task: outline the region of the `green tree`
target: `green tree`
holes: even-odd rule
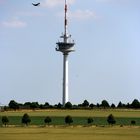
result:
[[[65,123],[71,125],[69,124],[73,123],[73,120],[71,116],[69,115],[65,117]]]
[[[94,108],[95,106],[92,102],[89,106],[90,108]]]
[[[100,104],[98,102],[96,106],[97,106],[98,109],[100,106]]]
[[[38,102],[32,102],[30,106],[30,108],[34,110],[34,109],[39,108],[39,106]]]
[[[44,105],[44,109],[45,107],[46,109],[50,107],[50,105],[47,101]]]
[[[128,102],[126,105],[126,108],[131,108],[131,106]]]
[[[25,113],[22,118],[22,123],[26,125],[27,127],[28,125],[31,121],[30,116],[26,113]]]
[[[19,109],[19,104],[13,100],[12,99],[9,103],[9,108],[14,109],[14,110]]]
[[[4,124],[6,126],[9,122],[9,120],[7,116],[2,116],[2,124]]]
[[[83,107],[88,107],[89,106],[89,102],[86,100],[84,100],[84,102],[82,104]]]
[[[67,102],[65,105],[66,110],[67,109],[71,109],[72,107],[72,106],[71,102]]]
[[[133,119],[131,122],[131,125],[135,125],[136,123],[135,119],[134,121]]]
[[[107,122],[112,125],[116,123],[116,121],[113,115],[111,113],[107,118]]]
[[[115,104],[112,103],[111,106],[111,108],[115,108],[116,107]]]
[[[31,109],[31,102],[25,102],[24,104],[24,108],[29,109]]]
[[[131,105],[132,108],[137,108],[135,109],[140,108],[140,102],[136,99],[134,99]]]
[[[46,124],[50,125],[48,124],[52,122],[52,121],[50,117],[48,115],[44,120],[45,124]]]
[[[93,118],[89,117],[87,120],[88,125],[89,124],[92,124],[93,122]]]
[[[60,103],[58,103],[57,108],[60,109],[64,106]]]
[[[118,104],[117,108],[122,108],[123,106],[122,102],[120,101]]]
[[[101,104],[101,105],[103,108],[107,108],[110,107],[109,103],[105,100],[103,100]]]

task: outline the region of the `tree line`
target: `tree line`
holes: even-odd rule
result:
[[[29,115],[26,113],[22,116],[21,121],[21,123],[26,126],[27,126],[31,123],[31,119]],[[8,125],[9,121],[8,117],[6,116],[2,116],[1,120],[3,125],[6,127]],[[73,123],[73,120],[71,116],[69,115],[68,114],[65,118],[65,123],[71,125],[69,124]],[[51,117],[47,116],[48,117],[45,117],[43,121],[44,121],[45,125],[49,125],[52,121]],[[88,124],[93,122],[93,119],[92,118],[88,118]]]
[[[15,110],[24,109],[33,109],[31,110],[40,109],[88,109],[99,108],[103,109],[110,108],[118,108],[122,109],[123,108],[130,109],[128,108],[133,109],[140,109],[140,103],[138,99],[135,99],[131,102],[133,103],[129,103],[125,104],[120,101],[117,106],[114,104],[113,103],[110,105],[107,100],[103,100],[100,104],[98,103],[96,104],[90,103],[86,100],[83,101],[83,103],[77,105],[73,105],[71,102],[67,102],[64,107],[61,103],[59,103],[54,105],[50,105],[47,101],[45,104],[40,104],[37,102],[25,102],[24,104],[16,102],[17,101],[11,100],[8,105],[9,106],[5,106],[3,109],[3,111],[11,110],[11,109]]]
[[[21,124],[23,124],[23,126],[27,126],[31,123],[31,119],[29,115],[26,113],[22,116],[21,120]],[[111,114],[107,117],[106,121],[107,121],[109,125],[114,125],[116,124],[116,120],[114,116]],[[74,122],[72,116],[68,115],[64,118],[65,125],[66,124],[70,125]],[[9,120],[7,116],[2,116],[1,121],[3,126],[4,125],[5,127],[9,124]],[[52,118],[50,116],[46,116],[42,121],[44,121],[45,126],[50,124],[52,122]],[[86,119],[88,125],[93,125],[94,121],[95,120],[91,117],[90,117]],[[135,120],[131,120],[130,124],[133,125],[137,124],[136,123],[136,122]],[[122,124],[121,127],[123,126]]]

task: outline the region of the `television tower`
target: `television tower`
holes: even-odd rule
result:
[[[74,40],[71,39],[71,35],[69,35],[67,29],[68,25],[67,14],[67,0],[65,0],[65,5],[64,12],[65,10],[64,21],[64,33],[62,35],[61,37],[60,35],[61,41],[59,41],[55,44],[57,44],[56,51],[59,51],[63,53],[63,92],[62,103],[64,107],[65,105],[69,100],[68,91],[69,84],[68,86],[68,57],[69,53],[74,51]]]

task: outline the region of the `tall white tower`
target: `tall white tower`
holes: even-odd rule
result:
[[[57,44],[56,51],[59,51],[63,53],[63,92],[62,103],[64,107],[65,105],[69,100],[68,89],[69,84],[68,86],[68,57],[69,53],[74,51],[74,40],[71,39],[71,35],[69,35],[67,29],[68,25],[67,22],[68,24],[67,19],[67,1],[65,0],[65,6],[64,11],[65,9],[64,24],[64,34],[60,37],[61,39],[62,40],[56,43]]]

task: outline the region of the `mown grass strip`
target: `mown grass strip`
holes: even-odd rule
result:
[[[128,118],[121,117],[117,117],[115,118],[116,122],[116,125],[131,125],[131,121],[134,120],[136,121],[136,125],[139,126],[140,126],[140,118],[130,117],[131,118],[126,117]],[[30,125],[42,125],[46,124],[44,122],[45,116],[31,116],[31,121]],[[20,116],[10,116],[8,117],[9,121],[9,125],[22,125],[21,120],[22,117]],[[87,118],[89,117],[72,117],[73,119],[73,125],[87,125]],[[65,117],[53,117],[55,116],[51,117],[52,121],[50,124],[53,125],[65,125]],[[94,122],[92,123],[95,125],[108,125],[107,120],[107,118],[105,117],[93,117]],[[2,123],[0,120],[0,124],[2,127]],[[1,116],[0,119],[1,121]]]

